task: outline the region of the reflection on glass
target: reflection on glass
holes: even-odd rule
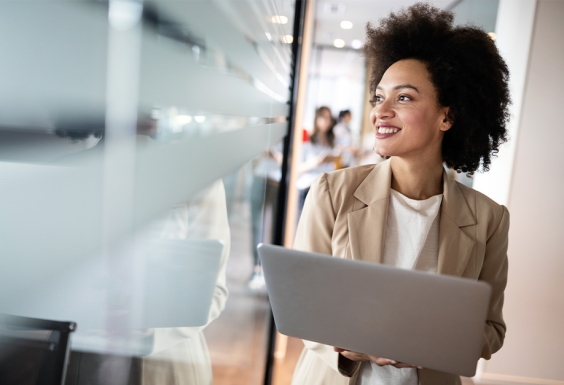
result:
[[[189,324],[189,318],[194,317],[194,327],[161,328],[154,329],[154,342],[152,352],[143,362],[143,384],[179,383],[208,384],[212,383],[211,361],[202,330],[211,322],[218,317],[225,306],[228,294],[226,283],[226,269],[230,246],[230,232],[227,217],[224,188],[222,182],[218,181],[190,201],[179,205],[171,211],[158,227],[161,237],[169,240],[157,243],[153,253],[151,266],[160,270],[148,279],[147,298],[152,298],[150,309],[149,314],[157,313],[163,325],[171,325],[172,316],[183,307],[188,310],[185,316],[172,323],[180,326]],[[214,296],[210,303],[202,299],[209,294]],[[163,256],[168,257],[167,266],[163,269]],[[170,301],[164,309],[160,311],[163,301]],[[166,316],[166,309],[171,313],[171,317]]]
[[[65,376],[67,367],[70,335],[77,326],[71,322],[57,322],[0,314],[0,383],[8,385],[17,384],[28,385],[39,384],[60,384]]]
[[[262,384],[266,354],[269,306],[261,268],[256,255],[256,244],[262,242],[271,243],[276,218],[276,205],[280,175],[280,167],[282,143],[276,143],[235,172],[223,178],[226,190],[227,204],[232,235],[232,250],[227,271],[227,281],[230,292],[229,300],[222,315],[204,331],[209,345],[212,358],[215,384],[233,385],[235,377],[238,384]]]
[[[82,263],[72,265],[61,274],[33,288],[26,296],[10,303],[4,308],[16,314],[52,319],[72,319],[80,325],[74,339],[69,371],[77,375],[68,377],[68,384],[80,384],[86,378],[96,377],[99,383],[128,383],[138,377],[145,383],[173,383],[170,379],[182,380],[178,383],[192,383],[196,377],[203,385],[211,382],[211,364],[202,330],[219,315],[225,305],[227,294],[225,271],[229,252],[230,236],[223,184],[219,180],[189,200],[171,209],[165,217],[157,220],[131,238],[110,246],[105,253],[93,256]],[[93,173],[95,168],[102,170],[105,139],[102,132],[102,137],[92,149],[59,158],[54,167],[70,167],[73,172]],[[167,146],[153,141],[147,135],[139,135],[137,142],[146,146]],[[79,141],[79,136],[89,137],[83,130],[73,137],[74,130],[69,128],[62,134]],[[85,159],[90,160],[86,169],[81,162]],[[140,132],[145,132],[144,126],[140,125]]]
[[[197,110],[196,111],[184,108],[173,107],[154,108],[151,113],[151,120],[145,119],[145,126],[152,125],[153,131],[147,132],[150,136],[158,141],[163,142],[177,141],[181,139],[218,133],[237,130],[247,127],[277,123],[286,121],[286,117],[266,118],[265,117],[221,114]]]
[[[248,285],[252,289],[258,289],[264,286],[264,279],[257,250],[257,245],[262,242],[270,243],[272,240],[272,231],[277,219],[276,212],[278,193],[278,189],[281,177],[281,169],[283,156],[282,142],[277,145],[271,147],[254,160],[250,198],[252,230],[253,272]]]
[[[6,59],[0,66],[8,80],[0,94],[0,178],[5,184],[0,221],[9,239],[0,241],[0,255],[11,255],[0,265],[0,287],[3,292],[16,291],[19,298],[1,298],[1,310],[24,316],[76,321],[78,325],[73,341],[66,384],[211,384],[232,384],[230,372],[237,371],[245,384],[261,383],[264,372],[268,303],[260,278],[248,283],[260,269],[253,256],[256,243],[271,240],[281,160],[281,145],[274,145],[286,130],[290,79],[290,46],[280,43],[280,37],[291,33],[293,10],[272,1],[146,2],[141,3],[117,0],[109,2],[5,3],[0,8],[1,30],[16,38],[5,48]],[[134,27],[140,55],[112,55],[108,42]],[[128,73],[128,82],[108,75]],[[286,25],[267,22],[275,14]],[[42,63],[27,59],[42,56]],[[127,117],[128,125],[115,117]],[[8,350],[0,347],[0,358]]]

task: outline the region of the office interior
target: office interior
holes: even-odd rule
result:
[[[0,257],[0,383],[201,384],[232,385],[289,384],[303,343],[276,331],[256,250],[257,242],[291,247],[301,208],[298,167],[319,106],[328,106],[335,118],[344,110],[351,111],[350,130],[356,155],[350,165],[380,161],[370,150],[373,130],[368,119],[367,70],[362,51],[366,25],[416,1],[408,0],[215,0],[182,1],[92,0],[45,2],[4,1],[0,5],[0,30],[3,42],[0,63]],[[431,0],[432,5],[455,12],[455,24],[473,23],[490,32],[509,68],[512,99],[509,142],[501,148],[488,173],[452,176],[509,208],[512,217],[509,238],[509,274],[504,310],[508,331],[504,347],[488,361],[479,360],[475,377],[462,379],[464,384],[564,384],[564,284],[561,278],[564,262],[559,242],[564,224],[563,181],[559,176],[564,163],[560,97],[564,84],[564,0]]]

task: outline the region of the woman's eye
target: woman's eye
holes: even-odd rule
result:
[[[382,102],[383,100],[383,98],[381,96],[377,95],[373,95],[371,99],[370,98],[370,103],[373,107],[377,104]]]
[[[398,98],[398,100],[403,101],[409,101],[412,99],[409,96],[405,95],[400,95]]]

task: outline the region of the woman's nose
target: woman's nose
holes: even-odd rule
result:
[[[370,113],[370,117],[373,124],[375,124],[377,120],[379,120],[393,117],[394,115],[393,109],[391,109],[389,103],[386,101],[378,103],[374,106]]]
[[[392,117],[394,113],[389,101],[385,100],[375,105],[372,111],[373,114],[376,119],[383,119]]]

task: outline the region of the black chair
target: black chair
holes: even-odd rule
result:
[[[0,314],[0,385],[60,385],[64,383],[70,347],[70,333],[76,329],[76,324],[72,322],[62,322]]]

